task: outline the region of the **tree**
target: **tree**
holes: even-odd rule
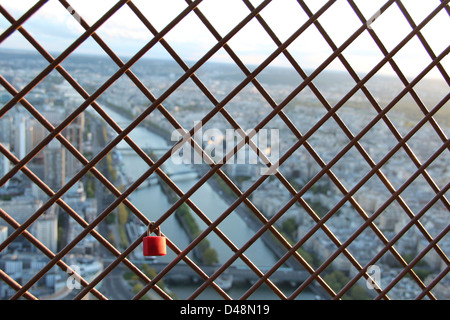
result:
[[[217,251],[210,247],[207,247],[203,252],[202,259],[203,257],[203,262],[207,265],[211,265],[215,264],[219,262],[218,257]]]
[[[119,223],[120,225],[124,225],[127,223],[128,219],[128,210],[123,203],[120,203],[118,207]]]
[[[297,227],[296,219],[293,217],[291,217],[283,221],[282,226],[282,230],[287,233],[290,237],[295,238],[295,234],[297,231]]]
[[[366,289],[363,287],[359,285],[355,285],[351,288],[350,293],[350,295],[352,299],[357,300],[365,300],[369,299],[369,297]]]
[[[133,287],[132,291],[133,291],[134,294],[136,294],[140,292],[143,288],[143,285],[140,283],[136,283]]]
[[[350,280],[342,271],[336,270],[329,274],[325,275],[323,279],[332,289],[336,292],[340,291],[349,281]]]

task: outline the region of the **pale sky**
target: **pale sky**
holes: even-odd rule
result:
[[[61,52],[84,32],[77,22],[57,0],[50,0],[24,24],[24,28],[29,31],[47,51]],[[131,56],[152,39],[152,35],[126,4],[108,21],[97,31],[99,35],[117,54]],[[202,57],[217,42],[194,13],[191,13],[164,38],[185,61],[190,60],[195,61]],[[245,63],[256,65],[264,61],[276,48],[274,43],[255,19],[254,19],[227,43]],[[296,0],[273,0],[260,14],[281,40],[285,40],[307,20],[307,16]],[[198,7],[223,37],[250,12],[242,0],[204,0]],[[319,20],[338,47],[343,42],[362,25],[346,0],[338,0]],[[317,67],[333,52],[313,25],[287,49],[305,69]],[[388,50],[393,48],[412,30],[397,5],[393,5],[371,25]],[[142,11],[157,30],[161,30],[188,5],[185,0],[134,0],[133,3]],[[361,72],[367,72],[384,57],[366,30],[344,53],[354,69]],[[432,61],[418,40],[416,37],[393,58],[404,72],[412,76],[416,75]],[[441,11],[422,31],[437,56],[450,44],[450,18],[446,11]],[[73,9],[90,24],[94,23],[118,1],[114,0],[70,0]],[[433,10],[440,4],[440,0],[402,0],[417,25]],[[0,0],[1,4],[17,19],[29,8],[37,2],[36,0]],[[387,0],[354,0],[367,19],[373,16]],[[0,45],[0,49],[7,48],[32,49],[17,31]],[[90,39],[76,50],[80,53],[100,53],[103,51]],[[326,0],[310,0],[305,2],[313,13],[326,3]],[[169,57],[166,52],[159,44],[150,51],[150,57]],[[213,61],[231,61],[225,50],[221,50],[213,57]],[[4,31],[10,24],[4,17],[0,15],[0,32]],[[343,68],[339,62],[335,62],[328,68],[338,70]],[[450,69],[450,57],[443,59],[444,68]],[[287,61],[282,57],[274,62],[278,65],[287,65]],[[255,7],[263,0],[250,0]],[[384,68],[383,72],[389,73],[390,68]]]

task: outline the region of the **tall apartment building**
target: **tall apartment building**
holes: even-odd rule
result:
[[[38,219],[36,222],[36,238],[44,245],[50,250],[55,253],[57,252],[57,231],[58,229],[57,218],[55,214],[46,214]]]

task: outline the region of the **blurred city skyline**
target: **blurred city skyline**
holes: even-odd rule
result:
[[[62,52],[85,31],[65,8],[57,1],[48,1],[40,10],[24,23],[24,28],[47,50],[53,52]],[[125,5],[97,30],[97,34],[117,53],[122,56],[132,56],[154,37],[127,5]],[[164,38],[185,61],[196,61],[218,42],[195,14],[193,11],[169,32]],[[378,17],[377,11],[387,2],[383,0],[367,1],[354,1],[366,19],[370,21],[377,17],[370,26],[382,41],[388,51],[392,50],[412,29],[399,7],[394,3]],[[277,47],[256,19],[253,19],[227,43],[245,64],[252,65],[260,65]],[[308,20],[308,16],[296,0],[273,0],[261,11],[261,15],[280,40],[285,41]],[[337,0],[318,20],[334,43],[338,47],[361,26],[361,22],[347,1]],[[315,69],[333,52],[315,26],[310,26],[287,48],[292,55],[305,69]],[[222,37],[249,14],[250,10],[242,0],[221,1],[205,0],[197,6]],[[343,53],[345,57],[356,71],[363,73],[370,71],[384,56],[366,29]],[[160,31],[188,6],[184,0],[156,1],[136,0],[132,2],[143,12],[153,26]],[[418,38],[414,37],[393,58],[406,75],[414,77],[430,63],[431,59]],[[450,38],[444,35],[445,30],[450,29],[450,21],[445,12],[441,12],[421,30],[436,55],[440,54],[449,44]],[[75,12],[91,26],[117,2],[116,0],[96,1],[79,0],[70,4]],[[407,0],[402,2],[417,26],[441,2],[437,0],[423,1],[415,0]],[[37,1],[29,0],[20,1],[6,0],[1,3],[17,20]],[[2,43],[2,48],[15,49],[33,49],[20,33],[15,33]],[[92,39],[88,39],[74,52],[86,54],[104,54],[102,49]],[[169,58],[169,53],[158,43],[145,56],[156,58]],[[303,1],[314,15],[328,1]],[[211,61],[222,62],[231,62],[231,58],[222,48],[212,57]],[[330,70],[346,70],[336,58],[326,69]],[[271,65],[288,66],[289,62],[281,54]],[[0,33],[11,25],[3,15],[0,19]],[[391,67],[387,65],[378,72],[382,74],[393,74]],[[262,1],[251,0],[252,6],[258,6]],[[432,70],[429,75],[440,77],[439,73]],[[449,58],[441,60],[444,66],[448,64]]]

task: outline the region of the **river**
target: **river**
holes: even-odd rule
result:
[[[129,200],[151,221],[155,221],[171,207],[166,195],[162,191],[158,183],[147,187],[138,189],[129,196]],[[207,182],[189,198],[212,221],[221,215],[229,206],[216,191]],[[255,233],[237,213],[233,212],[217,226],[238,248],[244,245]],[[139,126],[128,135],[140,148],[162,149],[168,150],[170,147],[164,139],[150,130]],[[245,255],[255,264],[260,267],[272,267],[278,260],[271,250],[267,247],[262,240],[258,240],[245,251]],[[172,214],[161,225],[161,231],[182,251],[190,242],[184,230]],[[133,181],[145,172],[149,167],[138,155],[132,152],[122,152],[125,174]],[[217,236],[212,232],[206,237],[218,254],[219,264],[225,263],[233,254],[232,250]],[[174,164],[169,157],[164,166],[164,172],[172,174],[192,169],[188,164]],[[124,129],[131,121],[127,118],[107,107],[102,108]],[[251,298],[262,299],[276,298],[275,294],[267,287],[262,286]],[[193,291],[190,285],[182,285],[175,288],[178,298],[183,299],[188,297]],[[199,178],[189,179],[175,182],[183,192],[187,191],[196,183]],[[158,257],[158,262],[170,262],[177,256],[169,249],[167,255],[162,257]],[[204,230],[207,226],[193,211],[192,214],[197,220],[200,229]],[[233,287],[231,291],[236,299],[243,293],[242,289]],[[122,150],[130,149],[127,143],[123,141],[118,144],[117,149]],[[306,292],[298,298],[303,299],[310,299],[314,297],[312,293]],[[245,266],[245,262],[238,258],[232,265],[237,266]],[[215,296],[211,289],[204,292],[207,297]],[[187,255],[192,259],[192,253]]]

